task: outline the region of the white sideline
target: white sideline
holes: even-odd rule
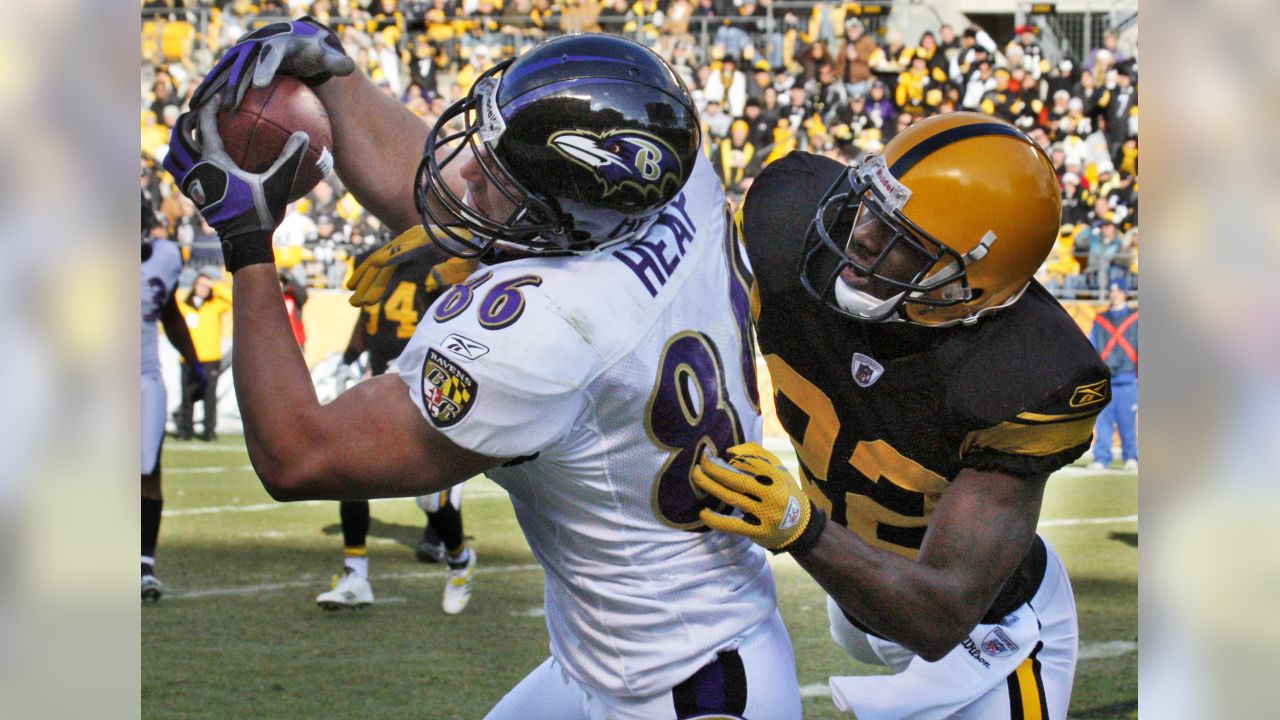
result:
[[[213,506],[166,510],[162,512],[163,517],[171,517],[239,512],[256,512],[283,509],[300,506],[331,505],[338,501],[318,500],[309,501],[275,502],[247,505],[235,505]],[[506,498],[507,493],[499,489],[482,485],[466,488],[464,499]],[[372,503],[399,502],[410,498],[382,498],[369,501]]]
[[[249,595],[294,588],[315,587],[325,581],[321,578],[309,577],[302,579],[285,582],[183,591],[166,591],[164,598],[177,600],[240,595]],[[443,578],[446,571],[442,568],[438,570],[395,573],[381,573],[370,576],[374,580]],[[492,574],[522,572],[542,569],[539,564],[528,564],[489,566],[480,565],[476,570],[477,574]]]
[[[1134,641],[1109,641],[1088,644],[1081,646],[1079,653],[1079,659],[1095,659],[1115,657],[1138,651],[1138,643]]]
[[[1038,527],[1042,528],[1051,527],[1083,525],[1124,523],[1131,522],[1138,522],[1139,515],[1128,515],[1130,516],[1094,518],[1072,518],[1040,521]]]
[[[240,466],[205,466],[178,468],[166,468],[161,472],[165,475],[202,474],[208,474],[226,472],[253,471],[252,465],[242,465]]]
[[[307,506],[328,505],[335,501],[323,501],[314,500],[285,503],[276,502],[248,505],[227,505],[166,510],[162,513],[164,517],[171,517],[226,513],[233,512],[259,512],[298,506]],[[1096,518],[1074,518],[1043,520],[1038,524],[1040,528],[1083,525],[1128,523],[1138,521],[1138,515]],[[464,497],[473,499],[506,497],[506,492],[499,488],[486,485],[479,485],[472,487],[468,487]],[[375,503],[401,501],[405,498],[385,498],[369,501]]]

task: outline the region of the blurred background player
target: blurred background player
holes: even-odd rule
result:
[[[381,376],[403,351],[422,317],[440,294],[469,275],[475,263],[455,258],[435,266],[411,265],[382,301],[363,307],[335,374],[335,391],[339,394],[360,378],[353,369],[360,355],[367,352],[370,375]],[[464,485],[459,484],[447,490],[417,498],[417,502],[427,515],[427,523],[415,555],[422,562],[440,562],[447,559],[446,583],[442,605],[447,614],[461,613],[469,601],[475,566],[475,553],[466,545],[460,508]],[[374,598],[368,578],[367,538],[370,526],[370,508],[368,500],[340,501],[340,516],[344,545],[343,575],[335,577],[333,588],[317,596],[316,603],[328,610],[369,606]],[[369,252],[357,259],[362,262]]]
[[[1110,469],[1113,456],[1113,443],[1116,433],[1120,437],[1124,470],[1134,472],[1138,471],[1137,422],[1138,392],[1138,348],[1139,340],[1138,309],[1129,306],[1126,281],[1122,278],[1110,285],[1109,292],[1109,306],[1095,317],[1090,336],[1091,342],[1112,373],[1112,402],[1098,414],[1092,451],[1093,458],[1088,467],[1095,470]]]
[[[278,275],[292,332],[299,347],[305,349],[306,335],[302,309],[308,299],[308,292],[304,283],[290,271],[281,270]]]
[[[182,363],[182,399],[178,419],[178,440],[190,440],[194,434],[194,405],[199,400],[203,405],[203,441],[216,440],[217,402],[217,385],[223,358],[224,321],[232,310],[231,289],[224,283],[216,283],[210,274],[202,272],[197,275],[189,292],[178,300],[178,306],[186,323],[199,360],[203,367],[204,389],[202,394],[196,395],[197,381],[201,379],[190,365]]]
[[[141,246],[141,595],[143,601],[158,602],[163,592],[163,583],[155,576],[155,554],[163,504],[161,488],[160,457],[164,433],[166,398],[158,351],[157,320],[164,326],[165,335],[192,371],[195,394],[203,394],[206,379],[175,297],[182,260],[178,244],[162,237],[152,237],[151,231],[159,226],[153,209],[144,193],[141,197],[141,226],[144,233]]]

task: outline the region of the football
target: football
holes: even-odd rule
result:
[[[218,130],[228,154],[244,170],[257,173],[269,169],[278,157],[292,133],[300,130],[309,133],[309,143],[304,160],[294,179],[289,198],[290,203],[297,200],[314,188],[332,170],[332,132],[327,114],[318,97],[302,82],[290,76],[277,76],[269,86],[262,88],[251,87],[238,110],[220,112],[218,116]]]

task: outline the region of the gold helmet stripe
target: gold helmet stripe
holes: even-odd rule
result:
[[[901,155],[889,169],[892,176],[900,181],[918,163],[933,153],[956,142],[970,138],[997,135],[1003,135],[1022,140],[1033,146],[1038,147],[1028,136],[1013,126],[999,123],[985,123],[981,122],[951,127],[925,139]]]

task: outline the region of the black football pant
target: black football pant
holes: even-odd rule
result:
[[[204,396],[198,398],[194,396],[196,388],[190,369],[186,364],[182,365],[181,379],[182,383],[182,401],[179,412],[178,425],[178,438],[189,439],[194,435],[193,416],[194,405],[197,400],[203,402],[204,408],[204,440],[216,439],[217,399],[217,383],[221,368],[221,361],[202,362],[208,381]]]

